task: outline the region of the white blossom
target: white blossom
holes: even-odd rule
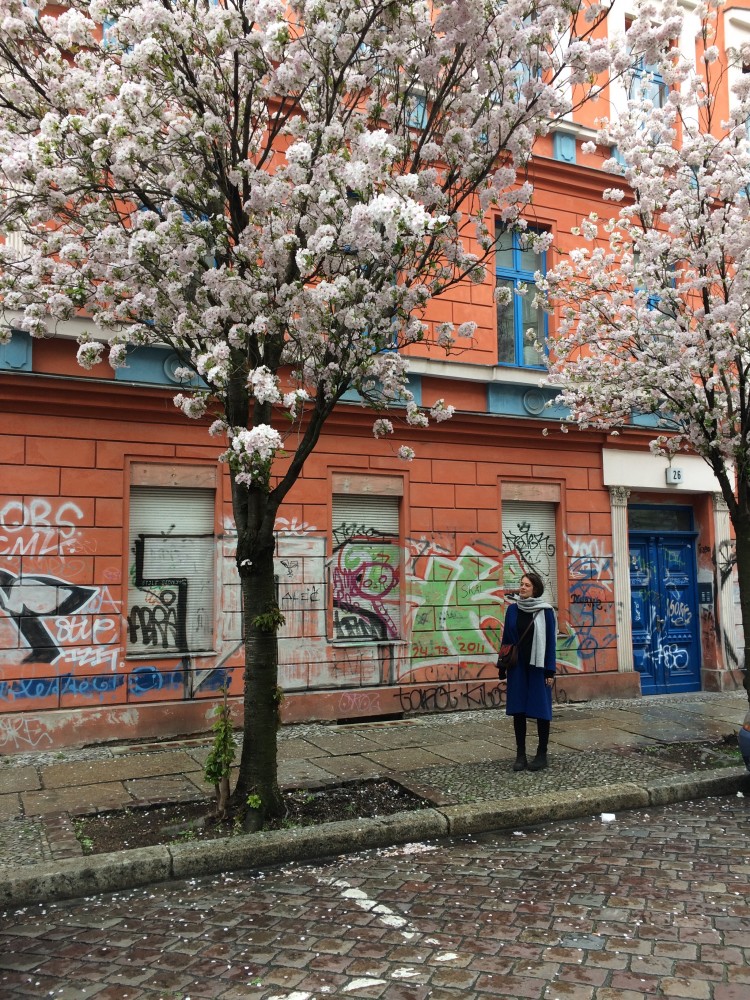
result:
[[[247,380],[249,389],[255,397],[261,403],[276,403],[281,401],[281,396],[278,386],[278,378],[265,366],[259,366],[258,368],[250,372]]]
[[[232,439],[231,446],[236,453],[247,455],[251,457],[257,455],[263,462],[272,458],[276,451],[282,447],[282,440],[278,431],[268,425],[260,424],[252,428],[235,433]]]
[[[373,423],[373,433],[376,438],[378,438],[394,432],[393,423],[389,420],[384,418],[380,418]]]
[[[176,394],[173,400],[175,406],[179,409],[187,416],[193,419],[198,419],[202,417],[206,410],[207,403],[206,398],[202,395],[186,396],[182,394]]]
[[[114,369],[125,367],[127,363],[127,345],[123,343],[117,343],[111,345],[109,353],[109,364]]]
[[[104,344],[97,342],[87,342],[80,345],[77,352],[77,360],[79,365],[84,368],[89,370],[97,364],[101,362],[104,349]]]
[[[434,403],[430,409],[430,415],[437,423],[449,420],[453,415],[456,409],[451,405],[446,405],[445,400],[443,399],[439,399]]]

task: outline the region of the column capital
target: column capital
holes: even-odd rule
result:
[[[713,507],[715,511],[728,512],[728,505],[722,494],[716,492],[712,494]]]
[[[623,486],[609,486],[610,499],[612,507],[626,507],[630,494],[630,490]]]

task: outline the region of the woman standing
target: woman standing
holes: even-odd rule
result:
[[[556,659],[556,621],[553,606],[543,599],[544,581],[537,573],[530,571],[521,578],[518,600],[507,609],[501,643],[518,644],[518,663],[508,672],[506,714],[513,717],[517,754],[513,767],[514,771],[530,770],[537,771],[547,767],[547,752],[552,714],[552,687],[554,682]],[[535,757],[529,762],[526,755],[527,717],[537,719],[538,745]]]

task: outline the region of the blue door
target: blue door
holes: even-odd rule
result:
[[[696,583],[695,534],[653,534],[635,531],[630,533],[630,576],[634,667],[641,674],[641,687],[643,695],[683,692],[700,690],[700,649]]]

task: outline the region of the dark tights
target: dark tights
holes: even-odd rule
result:
[[[517,751],[520,754],[526,754],[526,741],[527,717],[524,713],[513,714],[513,720]],[[547,753],[548,744],[550,732],[550,721],[543,719],[537,719],[538,747],[538,753],[543,754]]]

